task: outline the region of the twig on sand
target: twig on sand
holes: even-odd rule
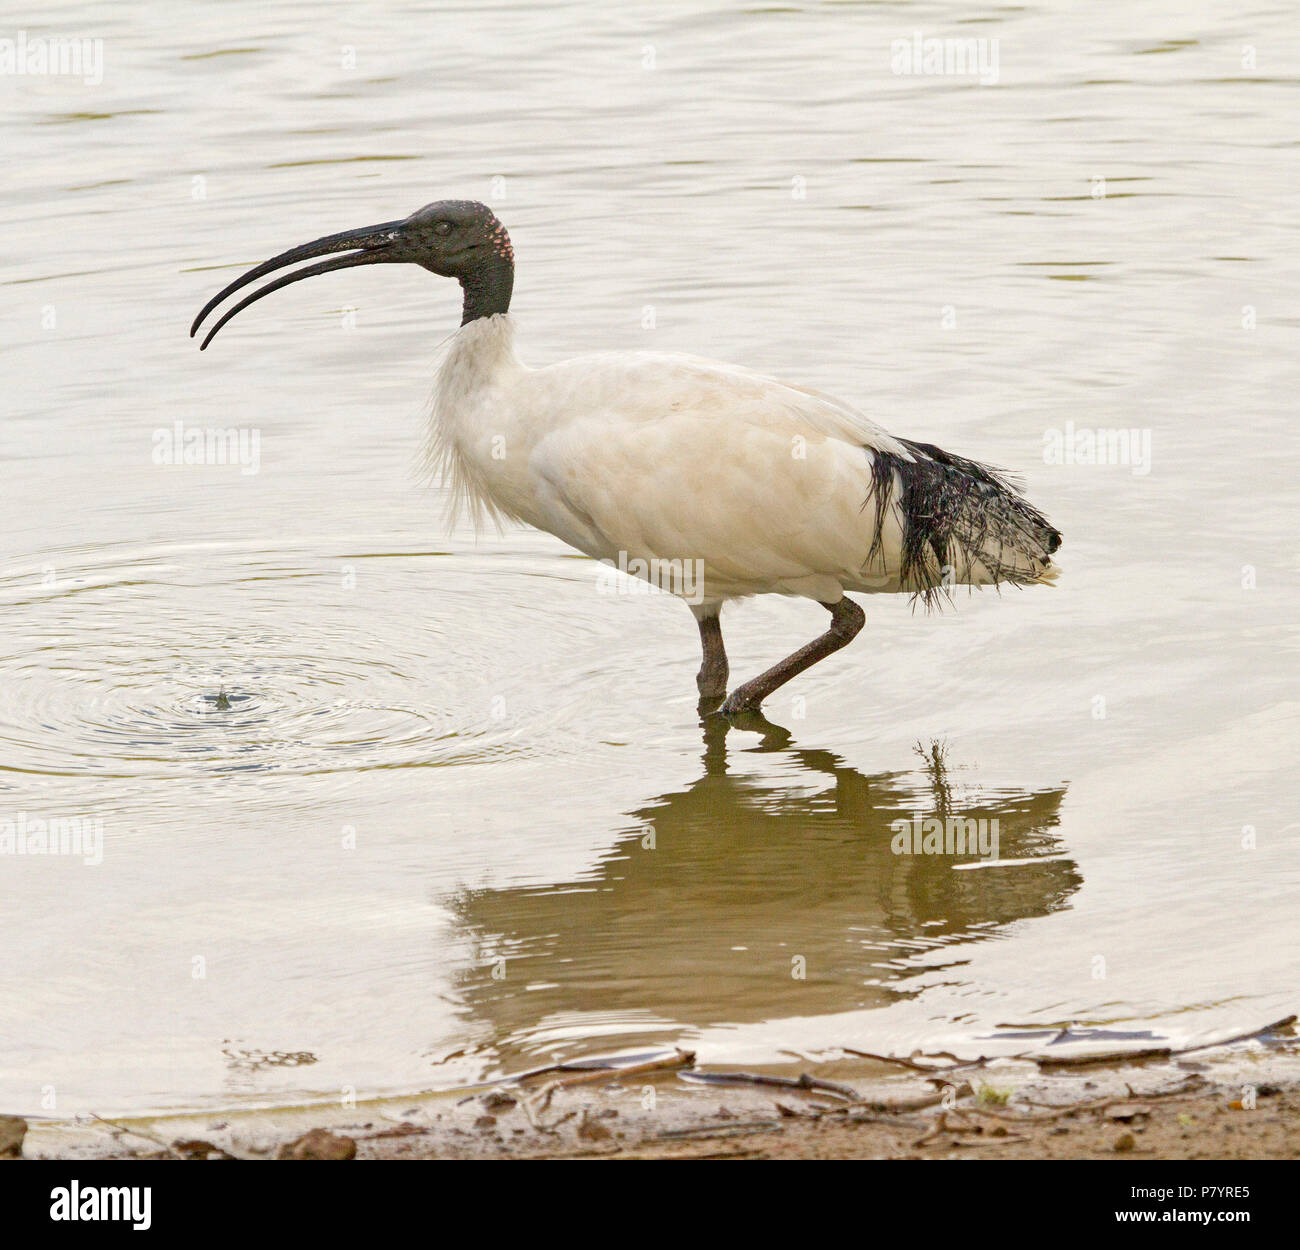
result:
[[[950,1052],[936,1052],[931,1055],[926,1055],[916,1050],[907,1058],[862,1051],[847,1047],[840,1047],[846,1054],[901,1066],[918,1073],[933,1074],[984,1066],[989,1062],[987,1057],[981,1056],[973,1060],[963,1060]],[[922,1062],[917,1060],[933,1060],[937,1062]]]
[[[558,1091],[593,1082],[614,1080],[692,1066],[695,1061],[695,1052],[677,1049],[672,1055],[629,1066],[612,1066],[594,1069],[549,1082],[534,1095],[521,1101],[522,1108],[533,1127],[540,1131],[551,1132],[562,1120],[551,1126],[543,1125],[539,1118],[549,1107],[553,1096]]]
[[[776,1087],[789,1090],[814,1091],[828,1093],[852,1103],[860,1103],[862,1099],[858,1091],[845,1084],[815,1077],[805,1072],[796,1078],[744,1072],[691,1072],[682,1074],[683,1078],[693,1082],[723,1085],[752,1085]]]
[[[928,1109],[946,1102],[952,1104],[973,1096],[974,1090],[968,1081],[956,1085],[945,1082],[943,1087],[930,1094],[890,1102],[876,1101],[862,1102],[862,1108],[868,1111],[878,1111],[890,1114],[904,1114]]]
[[[109,1126],[117,1133],[133,1135],[161,1147],[168,1157],[186,1159],[210,1157],[214,1155],[226,1159],[247,1159],[255,1156],[235,1152],[202,1139],[175,1140],[170,1143],[157,1135],[147,1131],[131,1127],[118,1121],[90,1112],[91,1118]]]
[[[1293,1014],[1259,1028],[1226,1038],[1181,1048],[1163,1047],[1129,1051],[1120,1051],[1058,1056],[1046,1056],[1030,1055],[1041,1068],[1048,1069],[1056,1068],[1115,1064],[1178,1056],[1202,1050],[1226,1046],[1262,1037],[1295,1024],[1298,1017]]]
[[[913,1147],[918,1147],[927,1145],[934,1140],[953,1130],[950,1129],[946,1111],[941,1111],[936,1117],[934,1123],[930,1129],[912,1143]]]
[[[1191,1074],[1179,1085],[1168,1090],[1139,1095],[1135,1094],[1131,1086],[1126,1085],[1127,1094],[1120,1096],[1108,1096],[1084,1102],[1055,1106],[1044,1104],[1026,1104],[1041,1110],[1020,1112],[977,1106],[962,1108],[963,1113],[970,1113],[1012,1122],[1029,1123],[1054,1120],[1079,1113],[1100,1112],[1135,1101],[1175,1100],[1201,1092],[1208,1082],[1198,1074]]]
[[[1067,1105],[1040,1103],[1027,1100],[1024,1105],[1059,1113],[1071,1111],[1106,1110],[1113,1106],[1131,1102],[1148,1102],[1160,1100],[1178,1100],[1201,1092],[1210,1084],[1203,1076],[1193,1073],[1184,1078],[1182,1082],[1169,1089],[1140,1094],[1136,1093],[1130,1083],[1125,1083],[1126,1095],[1117,1097],[1107,1096],[1085,1102]]]
[[[91,1118],[109,1126],[119,1133],[124,1133],[136,1136],[161,1147],[169,1153],[173,1153],[171,1144],[154,1134],[134,1128],[90,1111]]]
[[[1167,1047],[1127,1051],[1113,1051],[1074,1055],[1056,1056],[1043,1056],[1031,1055],[1023,1056],[1033,1060],[1041,1069],[1048,1070],[1069,1067],[1104,1066],[1150,1060],[1171,1058],[1177,1052]]]
[[[1068,1067],[1097,1066],[1169,1058],[1201,1050],[1225,1046],[1258,1038],[1294,1025],[1298,1017],[1293,1014],[1259,1028],[1227,1038],[1182,1048],[1156,1047],[1137,1050],[1097,1052],[1059,1056],[1022,1052],[1005,1058],[1031,1060],[1044,1069]],[[847,1047],[840,1047],[846,1054],[900,1066],[919,1073],[937,1074],[986,1065],[990,1060],[983,1056],[973,1060],[963,1060],[950,1052],[937,1052],[928,1055],[917,1050],[907,1057],[871,1053]]]

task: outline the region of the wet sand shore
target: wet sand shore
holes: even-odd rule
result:
[[[866,1074],[861,1063],[840,1062],[743,1075],[716,1068],[702,1072],[669,1057],[625,1070],[565,1071],[461,1092],[371,1102],[348,1108],[324,1105],[219,1114],[31,1123],[22,1149],[24,1157],[95,1158],[355,1158],[359,1159],[720,1158],[993,1158],[1276,1159],[1300,1155],[1300,1044],[1288,1038],[1279,1044],[1246,1046],[1137,1062],[1115,1061],[1042,1072],[1035,1064],[964,1065],[942,1073]]]

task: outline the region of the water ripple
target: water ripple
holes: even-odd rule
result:
[[[156,548],[121,558],[101,553],[49,586],[33,587],[30,575],[0,580],[0,598],[26,604],[34,627],[0,659],[0,747],[8,770],[32,775],[152,778],[249,771],[303,774],[472,762],[519,750],[506,725],[493,720],[491,698],[466,698],[467,688],[492,686],[499,652],[518,631],[518,621],[480,616],[471,631],[454,628],[468,611],[467,592],[452,587],[447,556],[351,550],[339,561],[290,549],[181,552]],[[364,592],[355,588],[352,561],[367,561]],[[422,592],[415,607],[408,583],[418,566]]]

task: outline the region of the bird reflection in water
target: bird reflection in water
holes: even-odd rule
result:
[[[469,1014],[500,1038],[592,1035],[596,1046],[669,1037],[682,1029],[881,1007],[908,993],[917,955],[960,982],[962,961],[955,944],[992,937],[1007,924],[1061,910],[1083,881],[1056,834],[1065,786],[1040,790],[963,788],[952,784],[941,744],[917,749],[923,764],[917,769],[864,775],[827,750],[800,748],[789,732],[753,712],[736,719],[703,715],[703,775],[687,788],[652,799],[631,815],[630,826],[583,879],[469,892],[449,901],[477,954],[459,981]],[[997,821],[1000,860],[1019,861],[955,872],[954,864],[980,862],[977,855],[896,854],[894,823],[917,816]],[[952,944],[952,959],[933,953]]]

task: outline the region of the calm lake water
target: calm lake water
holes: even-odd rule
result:
[[[1291,6],[812,4],[785,7],[262,3],[213,6],[55,4],[24,35],[102,40],[102,80],[0,73],[3,421],[0,425],[0,832],[75,817],[102,831],[102,856],[0,855],[6,922],[0,973],[0,1111],[66,1114],[263,1103],[437,1089],[561,1058],[688,1044],[706,1061],[760,1065],[920,1047],[979,1054],[1043,1043],[1059,1027],[1190,1041],[1251,1029],[1297,1008],[1296,441],[1300,35]],[[928,617],[901,598],[870,597],[861,639],[775,696],[766,733],[699,724],[696,627],[682,605],[657,595],[601,594],[597,566],[544,534],[445,532],[440,494],[415,474],[436,349],[459,319],[456,286],[407,267],[363,269],[296,286],[242,314],[202,356],[186,333],[200,305],[242,269],[294,244],[454,196],[489,200],[514,236],[521,352],[536,364],[591,349],[685,350],[739,362],[844,396],[895,431],[1014,469],[1065,536],[1056,588],[958,597],[956,610]],[[726,614],[733,678],[748,677],[825,627],[820,608],[769,597]],[[1001,861],[892,853],[893,821],[957,816],[999,821]],[[915,34],[996,41],[997,76],[894,72]],[[174,427],[243,429],[258,454],[244,466],[156,464]],[[1135,431],[1128,463],[1078,463],[1094,430]]]

